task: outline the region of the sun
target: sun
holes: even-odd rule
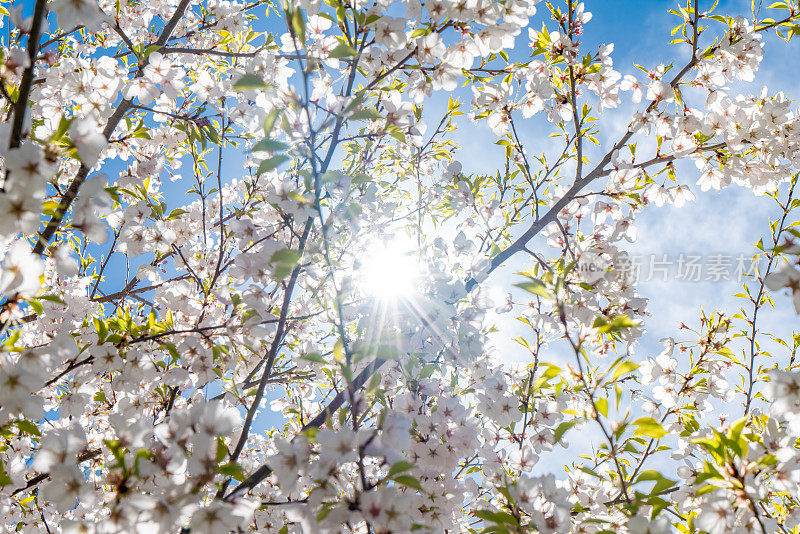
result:
[[[410,297],[415,292],[420,273],[420,267],[414,256],[412,248],[401,241],[395,241],[386,244],[382,244],[372,247],[363,261],[359,270],[362,289],[368,294],[380,300],[391,301]]]

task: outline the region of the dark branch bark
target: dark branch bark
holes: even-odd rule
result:
[[[29,64],[27,68],[23,71],[17,100],[14,105],[14,114],[9,145],[10,148],[15,148],[20,146],[26,111],[32,85],[36,59],[38,52],[42,29],[42,24],[46,21],[47,5],[46,0],[37,0],[34,9],[32,23],[27,45]]]

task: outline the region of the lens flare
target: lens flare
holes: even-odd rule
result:
[[[362,287],[367,294],[382,300],[396,300],[409,297],[414,293],[419,273],[419,266],[409,249],[399,244],[395,243],[372,250],[363,262],[360,270]]]

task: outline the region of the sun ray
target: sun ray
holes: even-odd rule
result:
[[[402,298],[408,298],[416,289],[420,268],[411,251],[400,243],[395,242],[388,245],[372,250],[364,260],[360,269],[363,288],[366,293],[379,300],[386,301],[396,301]]]

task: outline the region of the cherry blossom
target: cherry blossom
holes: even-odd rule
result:
[[[763,58],[796,34],[800,11],[781,2],[748,15],[690,0],[674,11],[674,54],[628,61],[601,28],[587,34],[596,5],[570,1],[291,2],[281,6],[232,1],[127,3],[87,0],[37,0],[29,18],[14,4],[4,24],[0,189],[0,490],[5,530],[26,532],[631,532],[767,532],[792,530],[798,521],[800,382],[794,356],[800,340],[770,332],[759,317],[792,301],[800,314],[796,186],[800,138],[796,105],[777,87],[753,90]],[[760,269],[743,282],[740,311],[709,310],[672,326],[660,353],[641,340],[655,327],[628,263],[642,212],[670,205],[677,208],[727,187],[773,204],[756,252]],[[602,265],[589,277],[584,264]]]

